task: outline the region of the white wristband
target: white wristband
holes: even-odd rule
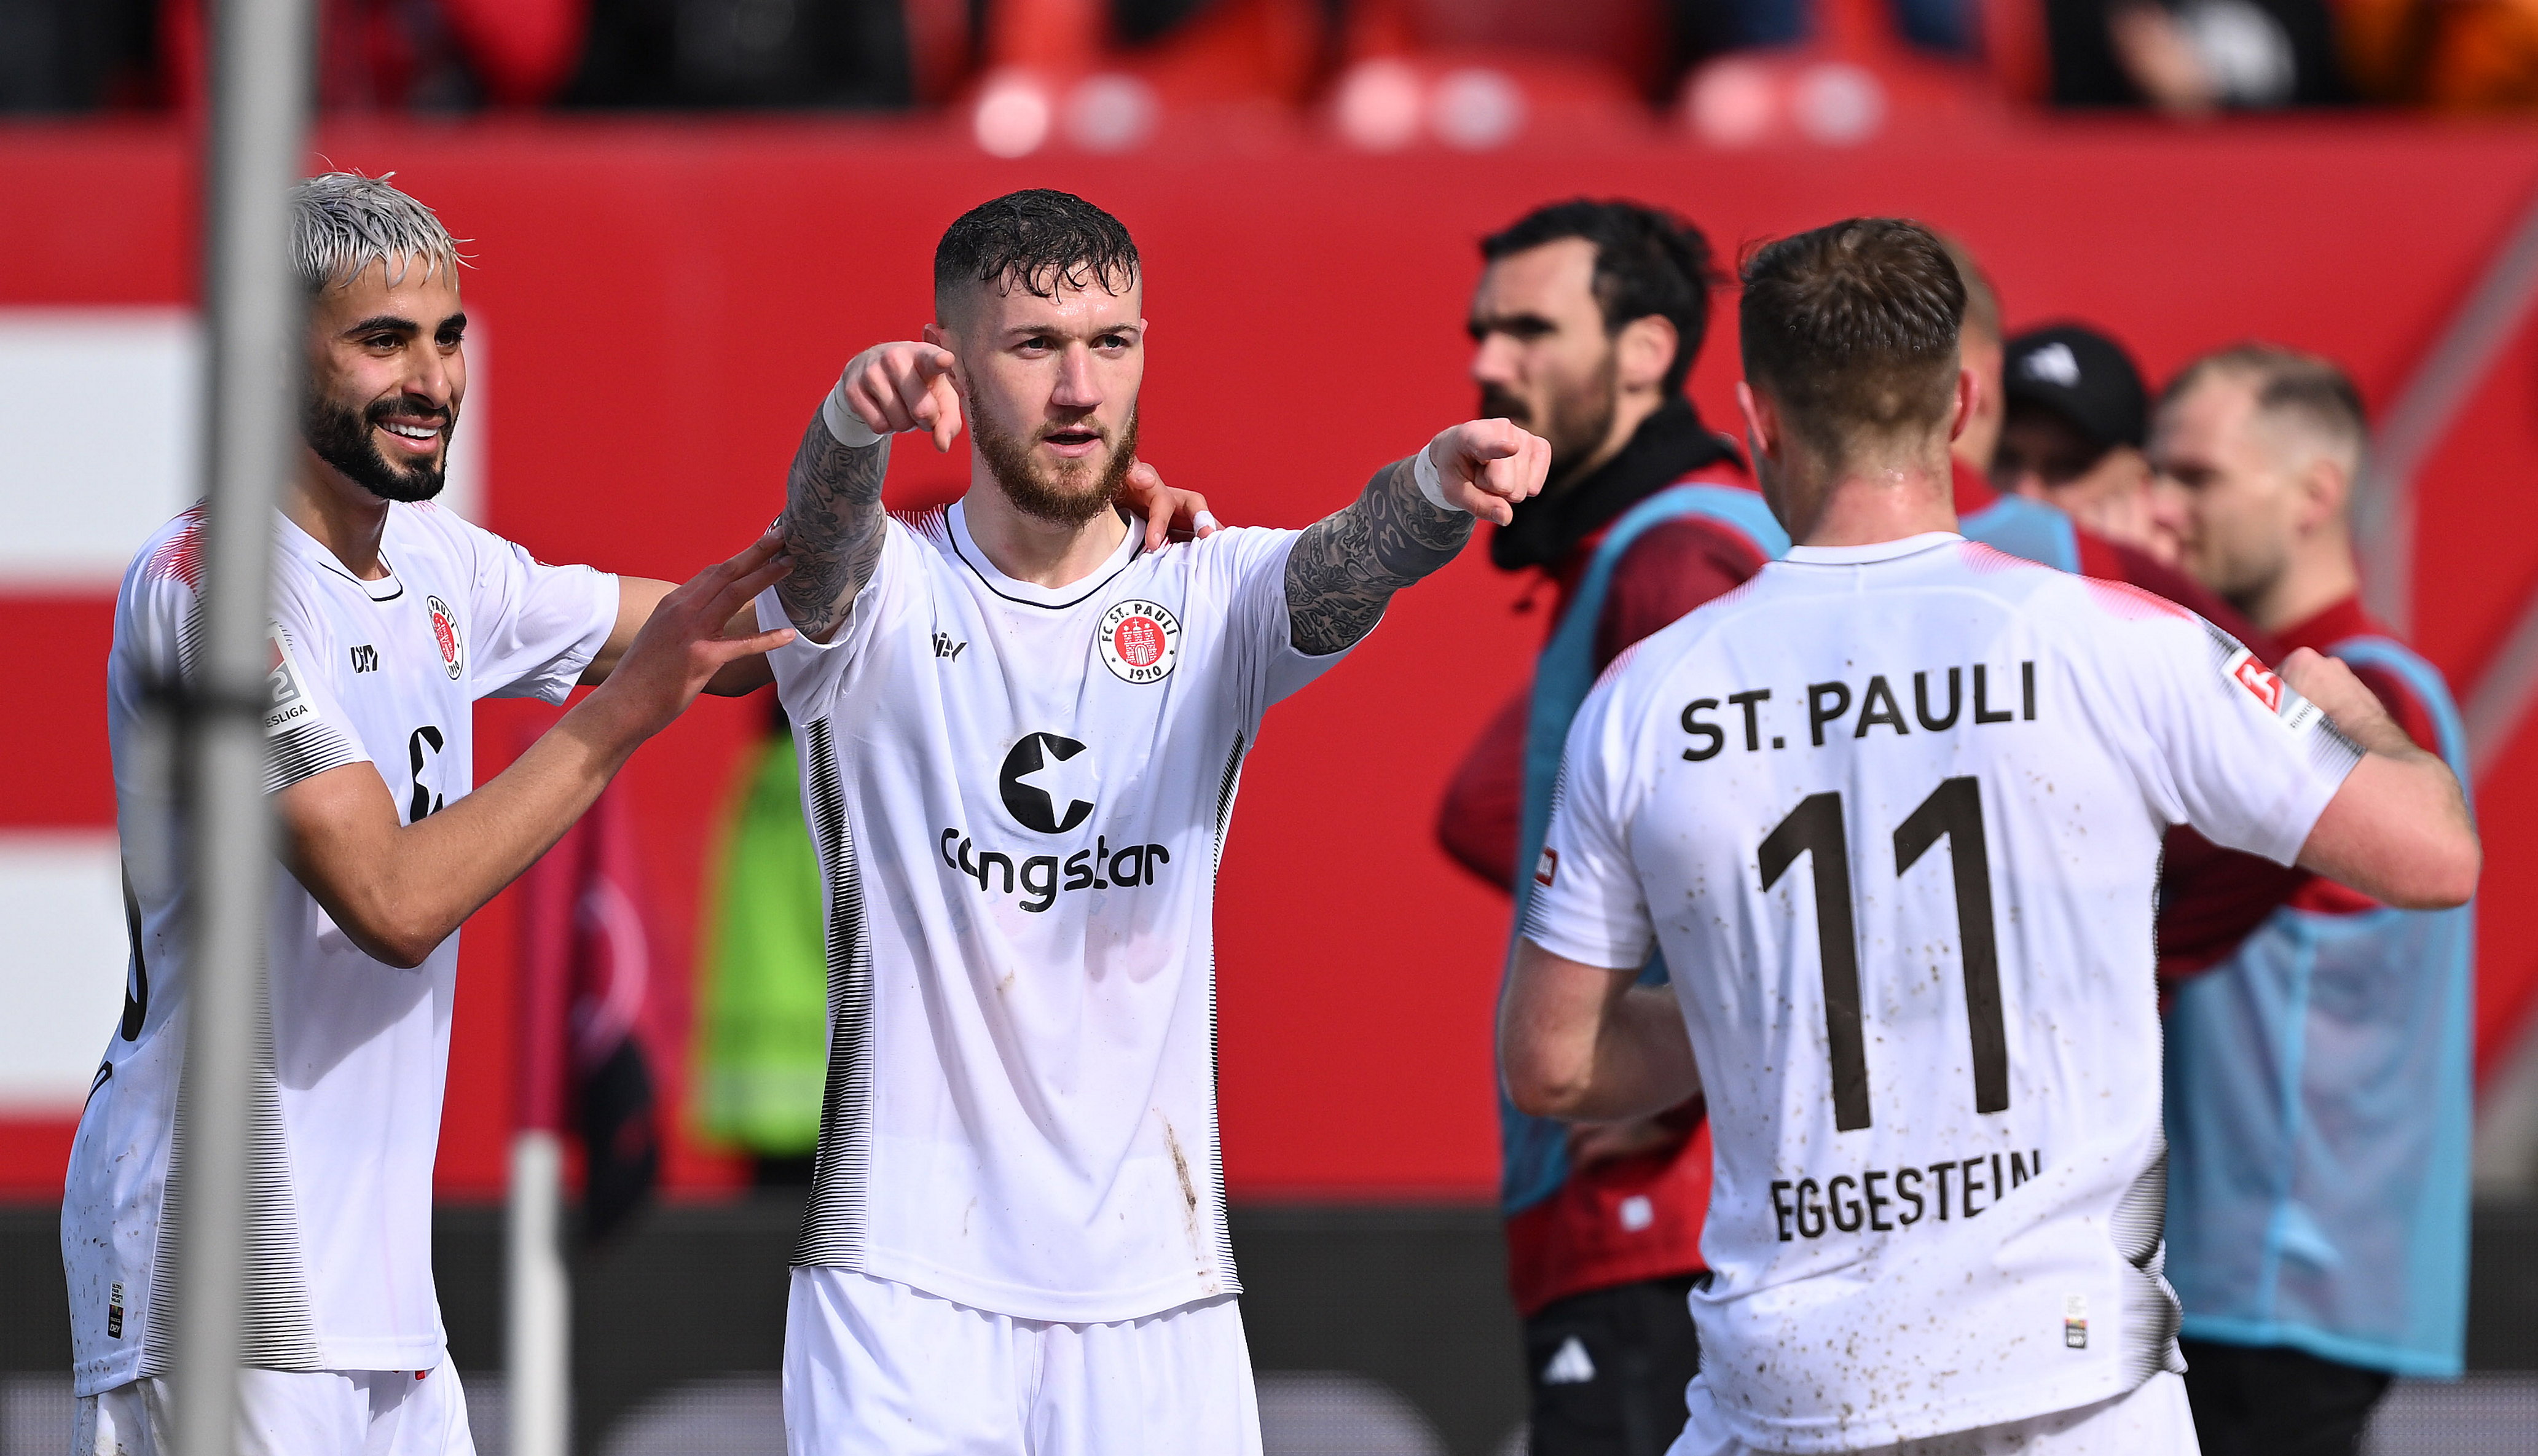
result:
[[[1423,496],[1438,510],[1453,511],[1463,509],[1442,496],[1440,474],[1428,448],[1423,447],[1415,457],[1413,467],[1414,481]]]
[[[883,436],[869,428],[847,406],[844,393],[844,380],[842,375],[822,406],[822,416],[827,429],[838,443],[849,448],[866,448],[879,441]]]

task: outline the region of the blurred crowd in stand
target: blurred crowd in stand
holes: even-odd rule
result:
[[[1662,120],[1730,146],[1790,132],[1833,144],[1873,135],[1889,117],[2010,102],[2076,108],[2152,108],[2173,114],[2379,103],[2478,111],[2538,105],[2538,0],[320,0],[320,104],[331,110],[758,108],[885,111],[967,108],[982,147],[1018,156],[1053,136],[1102,151],[1137,145],[1165,114],[1312,114],[1362,146],[1490,146],[1523,132]],[[204,0],[0,0],[0,114],[181,111],[201,102],[206,65]]]

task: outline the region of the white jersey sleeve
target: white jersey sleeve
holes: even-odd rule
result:
[[[321,771],[370,758],[318,667],[330,646],[323,617],[288,573],[280,573],[267,631],[268,703],[264,723],[269,749],[266,792],[275,793]],[[176,531],[137,559],[125,582],[118,633],[135,680],[167,688],[192,680],[197,671],[201,625],[199,528]]]
[[[583,565],[553,566],[538,561],[524,548],[434,507],[428,512],[435,522],[455,531],[474,568],[470,618],[477,640],[469,644],[469,682],[476,697],[534,697],[561,704],[607,640],[618,619],[620,593],[618,576]]]
[[[828,642],[815,641],[797,629],[793,639],[767,654],[786,712],[801,720],[818,715],[817,703],[835,688],[885,624],[925,596],[925,569],[915,528],[895,514],[885,517],[885,537],[872,573],[849,608],[847,618]],[[756,602],[759,627],[765,631],[792,625],[776,586],[763,590]]]
[[[275,793],[331,768],[372,760],[350,716],[335,698],[328,677],[317,669],[334,651],[322,614],[310,609],[293,582],[277,582],[276,616],[270,626],[268,687],[271,698],[265,721],[269,747],[267,793]]]
[[[1315,680],[1354,650],[1354,646],[1317,657],[1295,648],[1286,586],[1287,564],[1301,531],[1248,527],[1219,531],[1205,543],[1232,573],[1230,646],[1236,655],[1236,680],[1250,695],[1243,707],[1255,721],[1267,708]]]
[[[2236,639],[2206,622],[2126,587],[2092,581],[2092,594],[2114,615],[2139,617],[2138,629],[2111,634],[2100,666],[2109,686],[2133,695],[2153,751],[2135,767],[2168,822],[2188,824],[2213,842],[2290,865],[2337,788],[2362,759],[2362,750]]]
[[[1572,720],[1556,785],[1546,840],[1533,871],[1522,934],[1546,951],[1580,963],[1620,970],[1644,966],[1655,946],[1655,930],[1629,847],[1629,825],[1634,807],[1635,755],[1621,728],[1631,716],[1615,708],[1620,687],[1610,670]]]

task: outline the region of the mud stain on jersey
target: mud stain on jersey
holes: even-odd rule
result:
[[[1171,1158],[1184,1204],[1183,1212],[1184,1229],[1194,1255],[1200,1252],[1196,1214],[1198,1200],[1186,1158],[1170,1120],[1159,1109],[1154,1109],[1162,1126],[1167,1147]]]

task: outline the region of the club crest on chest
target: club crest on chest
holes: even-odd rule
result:
[[[1103,662],[1116,677],[1133,685],[1159,682],[1170,673],[1177,659],[1180,626],[1173,613],[1156,602],[1131,598],[1116,602],[1102,615],[1096,631],[1097,645]]]

